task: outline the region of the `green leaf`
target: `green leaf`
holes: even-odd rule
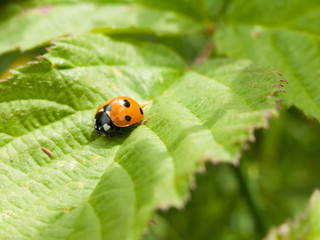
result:
[[[79,2],[76,4],[72,4],[73,1],[47,1],[52,3],[50,4],[45,1],[41,1],[30,4],[25,3],[25,8],[13,8],[8,7],[2,10],[2,15],[9,15],[0,21],[1,36],[0,34],[0,53],[6,52],[18,48],[25,50],[30,49],[61,36],[70,34],[85,33],[91,31],[107,33],[153,33],[157,35],[185,35],[191,33],[199,32],[202,28],[200,24],[188,17],[169,11],[162,11],[132,4],[100,3]]]
[[[309,240],[315,240],[320,238],[319,221],[320,223],[320,194],[318,189],[313,194],[306,208],[302,213],[298,215],[294,221],[290,221],[283,224],[276,228],[272,228],[269,233],[265,240],[275,240],[275,239],[279,240],[283,239],[288,240],[302,239]]]
[[[36,239],[90,239],[94,236],[98,239],[139,239],[156,208],[183,207],[193,174],[202,169],[204,161],[237,163],[241,148],[248,139],[253,139],[253,129],[267,126],[267,118],[277,114],[273,86],[279,79],[275,72],[254,65],[248,61],[211,60],[187,70],[181,58],[163,46],[144,42],[118,41],[99,35],[88,34],[59,40],[40,61],[13,71],[13,77],[0,83],[0,131],[1,137],[0,188],[1,194],[0,203],[0,234],[3,238]],[[96,134],[92,127],[95,110],[105,101],[115,96],[129,96],[146,105],[145,116],[147,123],[135,128],[131,127],[123,130],[123,137],[115,136],[111,139]],[[42,146],[52,152],[53,156],[47,151],[42,151]]]
[[[283,73],[284,77],[289,83],[286,87],[287,93],[284,97],[288,105],[293,104],[302,110],[307,116],[316,118],[320,121],[320,74],[319,70],[320,66],[320,32],[319,28],[320,22],[320,13],[319,2],[315,0],[310,0],[303,2],[298,0],[292,1],[274,1],[264,0],[263,1],[253,0],[249,1],[239,0],[231,3],[225,18],[225,24],[220,27],[215,37],[218,53],[228,55],[239,58],[247,58],[266,66],[271,66]]]

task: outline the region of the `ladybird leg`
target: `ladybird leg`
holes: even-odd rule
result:
[[[112,125],[112,121],[110,124],[110,128],[107,132],[108,135],[110,139],[112,138],[112,134],[115,130],[115,126],[116,127],[113,123]]]
[[[135,127],[139,126],[146,123],[147,122],[147,118],[146,120],[143,120],[135,124]]]
[[[120,128],[116,126],[115,127],[115,128],[120,136],[123,136]]]
[[[112,135],[110,129],[107,133],[110,140],[112,137]]]
[[[101,134],[105,136],[105,133],[101,131],[97,131],[96,130],[97,134],[101,135]]]

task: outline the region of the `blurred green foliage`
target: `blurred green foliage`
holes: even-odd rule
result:
[[[201,239],[261,239],[267,232],[269,227],[279,225],[288,219],[293,217],[303,209],[314,190],[320,186],[319,170],[320,166],[320,127],[318,122],[309,120],[293,107],[286,111],[282,111],[279,119],[271,119],[269,130],[260,130],[256,132],[257,137],[256,142],[250,145],[248,150],[243,153],[239,167],[235,167],[231,165],[217,165],[207,164],[207,170],[205,174],[197,175],[197,188],[192,191],[191,199],[183,210],[171,209],[167,212],[160,213],[155,218],[149,234],[144,238],[148,240],[163,239],[173,240],[188,239],[192,240]],[[242,182],[239,178],[239,170],[241,174]],[[248,202],[248,193],[251,198]]]

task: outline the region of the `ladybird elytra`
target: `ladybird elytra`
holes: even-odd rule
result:
[[[144,114],[142,108],[139,103],[137,103],[134,99],[124,96],[120,96],[122,97],[117,97],[109,100],[100,106],[97,110],[95,114],[94,121],[94,127],[98,134],[104,134],[110,131],[117,130],[119,131],[119,128],[127,127],[138,123],[142,121],[144,117]]]

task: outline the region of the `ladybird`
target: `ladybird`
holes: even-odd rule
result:
[[[130,125],[136,124],[142,121],[144,117],[143,111],[141,107],[134,99],[128,97],[120,96],[122,97],[117,97],[109,100],[102,105],[98,108],[95,114],[94,121],[94,127],[98,134],[103,134],[104,136],[107,132],[111,137],[110,132],[117,130],[121,136],[120,128],[125,127],[132,126]]]

